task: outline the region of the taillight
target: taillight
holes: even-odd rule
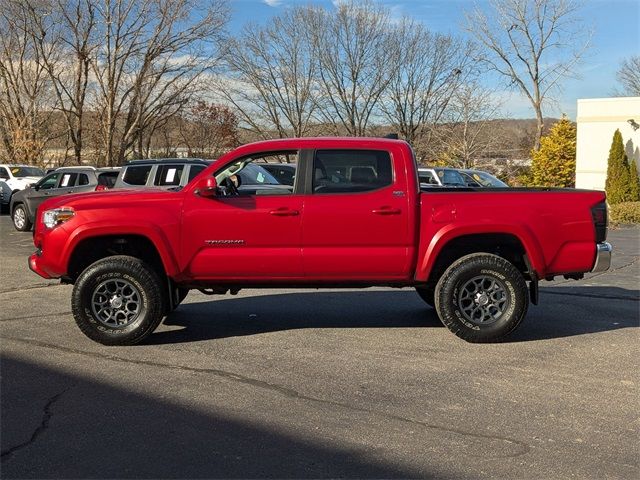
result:
[[[607,236],[608,218],[608,210],[606,202],[604,200],[592,207],[591,212],[594,226],[595,230],[596,242],[601,243],[605,241]]]
[[[96,186],[95,191],[101,191],[108,190],[108,187],[105,185],[100,185],[100,184]]]

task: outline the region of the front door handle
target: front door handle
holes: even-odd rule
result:
[[[372,210],[372,213],[380,215],[397,215],[401,213],[401,210],[396,208],[385,207],[381,207],[381,208]]]
[[[297,210],[292,210],[285,207],[274,210],[272,210],[269,212],[271,215],[280,216],[295,216],[299,215],[299,211]]]

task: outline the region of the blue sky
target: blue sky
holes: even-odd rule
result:
[[[640,0],[582,0],[581,16],[586,27],[593,30],[591,48],[577,70],[582,78],[568,79],[563,83],[563,91],[558,97],[558,106],[548,106],[544,113],[548,116],[558,116],[563,112],[575,121],[576,111],[576,99],[581,98],[597,98],[610,96],[616,87],[615,73],[622,58],[640,54]],[[488,2],[480,0],[382,0],[394,16],[408,15],[420,21],[433,31],[463,35],[461,25],[464,19],[463,10],[472,8],[476,2],[480,7]],[[272,16],[293,5],[312,3],[333,9],[333,0],[231,0],[232,14],[230,29],[232,33],[237,32],[247,22],[265,23]],[[516,118],[530,118],[534,116],[525,98],[503,92],[504,113]],[[495,88],[502,88],[494,83]]]

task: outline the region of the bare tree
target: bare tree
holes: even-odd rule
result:
[[[68,138],[73,148],[73,157],[76,164],[82,164],[83,139],[85,106],[89,82],[91,57],[97,46],[94,36],[96,7],[92,0],[23,0],[22,4],[26,13],[30,16],[32,25],[31,33],[41,66],[48,73],[57,102],[57,107],[62,113],[68,129]]]
[[[48,142],[58,134],[48,129],[53,104],[50,99],[50,82],[40,60],[39,52],[32,40],[30,33],[33,26],[30,18],[25,13],[19,0],[0,0],[0,135],[4,149],[11,161],[21,163],[37,163],[42,160],[43,151]]]
[[[623,60],[616,74],[616,78],[622,88],[619,94],[625,96],[640,96],[640,55],[636,55]]]
[[[197,101],[186,113],[180,116],[179,123],[180,137],[188,149],[189,156],[198,156],[204,158],[215,158],[237,146],[239,142],[238,135],[238,120],[236,114],[229,107],[214,104],[203,101]]]
[[[299,137],[307,135],[315,108],[314,94],[317,69],[311,53],[309,22],[310,8],[297,7],[271,19],[266,26],[248,25],[238,39],[231,42],[227,58],[229,76],[218,83],[218,90],[226,100],[233,104],[246,125],[265,139],[275,134],[280,137],[294,136]]]
[[[493,91],[482,87],[476,81],[459,87],[452,96],[446,116],[446,122],[435,127],[433,136],[435,149],[434,156],[445,163],[458,168],[471,168],[475,166],[477,161],[485,156],[498,145],[499,137],[492,129],[492,122],[496,117],[501,106],[496,99]]]
[[[201,77],[217,63],[218,53],[216,45],[222,34],[228,12],[224,0],[91,0],[96,2],[97,33],[101,46],[92,57],[92,70],[98,84],[96,103],[100,115],[105,163],[111,165],[120,163],[136,144],[141,149],[141,136],[153,134],[148,129],[177,113],[188,101],[193,93],[202,88]],[[195,21],[194,12],[199,12]]]
[[[439,122],[457,88],[471,73],[471,46],[449,35],[435,34],[429,31],[421,24],[409,19],[404,19],[401,23],[395,26],[389,39],[388,51],[393,59],[387,66],[392,72],[391,80],[381,103],[382,109],[386,118],[410,144],[417,145],[419,139],[425,135],[433,125]]]
[[[575,66],[587,48],[588,42],[584,37],[585,28],[577,19],[578,3],[574,0],[490,0],[491,10],[488,14],[478,7],[466,14],[466,28],[484,49],[480,59],[491,69],[504,77],[510,85],[518,90],[528,98],[535,112],[537,123],[537,127],[534,148],[539,149],[543,126],[543,105],[560,89],[562,80],[572,75]]]
[[[368,126],[378,109],[380,98],[388,87],[393,69],[389,67],[389,43],[391,27],[388,11],[380,5],[367,1],[358,2],[353,0],[338,3],[336,12],[310,8],[312,20],[308,30],[314,34],[314,54],[318,62],[318,74],[320,91],[317,97],[319,119],[332,124],[340,125],[350,136],[366,136]]]

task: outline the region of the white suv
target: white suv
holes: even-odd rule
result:
[[[24,189],[30,185],[36,183],[44,174],[43,170],[36,167],[25,165],[16,165],[0,164],[0,204],[9,204],[11,196],[16,192]]]

